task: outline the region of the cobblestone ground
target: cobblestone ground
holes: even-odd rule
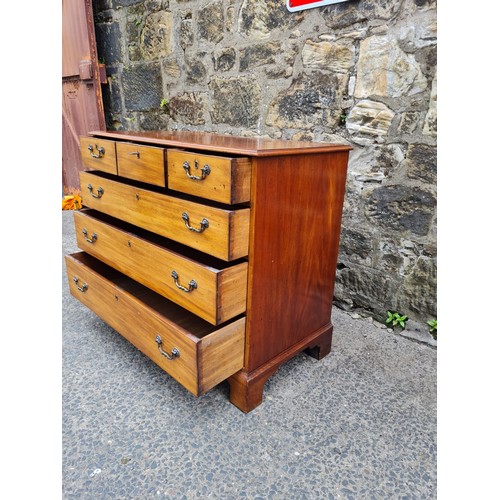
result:
[[[69,294],[63,265],[63,373],[62,482],[64,498],[81,500],[166,498],[171,499],[211,498],[292,499],[429,499],[436,498],[436,349],[392,334],[363,319],[355,319],[337,308],[333,308],[334,340],[331,354],[319,362],[303,354],[287,362],[265,385],[263,404],[246,416],[228,401],[228,386],[224,382],[200,398],[194,397]],[[63,255],[76,251],[72,212],[63,212]]]

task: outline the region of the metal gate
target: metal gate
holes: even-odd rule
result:
[[[98,64],[95,36],[92,5],[92,0],[63,0],[62,5],[62,135],[62,184],[63,194],[79,193],[79,179],[78,174],[83,168],[80,157],[79,136],[87,134],[90,130],[105,130],[105,122],[101,86],[101,71],[104,66]]]

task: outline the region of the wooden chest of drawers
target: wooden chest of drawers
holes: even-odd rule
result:
[[[246,413],[261,403],[264,384],[282,363],[304,350],[319,360],[330,352],[333,326],[330,321],[349,146],[331,144],[281,141],[237,137],[197,132],[157,132],[95,132],[81,139],[81,154],[88,170],[79,174],[84,209],[74,213],[77,244],[82,251],[65,257],[71,293],[197,397],[226,379],[230,384],[230,401]]]

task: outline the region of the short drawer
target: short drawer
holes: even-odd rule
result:
[[[80,139],[80,151],[82,160],[84,165],[89,168],[117,175],[116,147],[116,143],[110,140],[106,140],[94,137],[81,136]]]
[[[117,150],[117,165],[118,175],[124,177],[159,186],[166,187],[166,178],[165,149],[157,147],[138,145],[133,143],[121,142],[117,142],[116,146]]]
[[[236,204],[250,201],[251,165],[251,160],[247,158],[232,158],[200,154],[192,152],[169,150],[167,154],[168,188],[173,190],[228,204]]]
[[[245,317],[220,327],[211,325],[82,251],[65,257],[67,273],[71,294],[191,392],[195,395],[199,396],[238,371],[243,367],[245,330]]]
[[[130,182],[121,182],[100,173],[80,172],[80,181],[83,205],[97,210],[147,230],[178,242],[225,261],[231,261],[248,255],[250,208],[227,209],[186,200],[142,187]]]
[[[92,210],[74,211],[75,228],[78,247],[121,272],[211,323],[216,325],[227,321],[246,311],[247,276],[248,262],[232,264],[210,257],[177,244],[172,241]]]

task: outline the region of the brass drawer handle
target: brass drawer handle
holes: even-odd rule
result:
[[[99,147],[97,146],[99,145],[95,144],[96,151],[97,149],[97,154],[94,153],[94,147],[92,144],[88,144],[88,149],[90,152],[91,157],[94,158],[98,159],[103,157],[105,153],[105,151],[104,147]]]
[[[175,358],[180,357],[180,351],[176,348],[173,349],[170,354],[162,349],[162,340],[160,336],[161,335],[157,335],[155,339],[156,343],[157,343],[159,352],[168,359],[172,360]]]
[[[181,290],[188,293],[197,288],[197,283],[193,278],[189,283],[189,288],[187,288],[179,284],[178,279],[179,278],[178,274],[174,269],[171,274],[171,275],[174,280],[176,286]]]
[[[139,160],[140,158],[140,151],[135,151],[137,152],[130,152],[127,154],[132,155],[138,156],[137,157]]]
[[[200,223],[200,228],[195,228],[189,225],[189,217],[187,213],[183,211],[182,215],[182,218],[184,221],[187,228],[192,231],[199,233],[203,232],[203,231],[209,227],[209,221],[205,218],[204,217]]]
[[[86,292],[88,288],[88,285],[85,283],[84,282],[81,288],[78,284],[79,282],[79,278],[76,276],[74,276],[73,279],[76,285],[78,290],[82,292]]]
[[[203,180],[210,174],[211,170],[208,164],[205,165],[201,170],[201,176],[196,176],[191,174],[190,171],[190,165],[188,161],[184,161],[183,167],[186,173],[187,177],[193,180]],[[198,169],[198,160],[195,160],[195,168]]]
[[[97,239],[97,235],[94,231],[94,233],[91,238],[88,238],[88,233],[86,228],[83,228],[82,232],[86,241],[93,244]]]
[[[94,194],[93,191],[93,187],[91,183],[89,183],[87,187],[89,190],[91,195],[95,198],[101,198],[103,195],[104,191],[102,187],[99,187],[97,190],[97,194]]]

